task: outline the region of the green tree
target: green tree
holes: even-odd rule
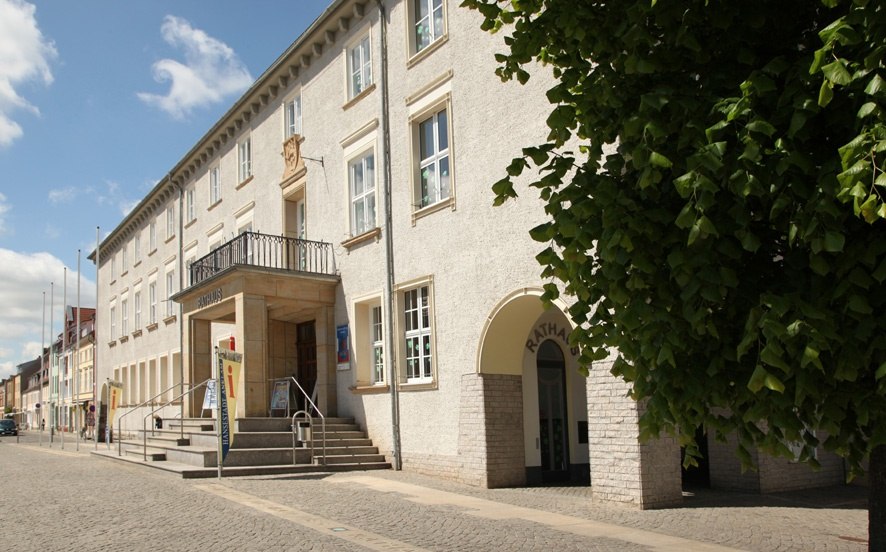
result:
[[[483,29],[504,34],[505,52],[496,56],[500,78],[525,82],[534,71],[553,71],[547,141],[524,149],[493,188],[497,204],[515,196],[527,176],[545,203],[549,221],[531,230],[532,238],[550,245],[537,257],[547,278],[546,299],[568,294],[583,366],[618,351],[613,373],[631,383],[633,397],[649,404],[641,420],[641,438],[666,433],[678,435],[692,463],[699,452],[692,436],[700,424],[719,439],[734,431],[741,440],[737,452],[748,465],[752,446],[787,457],[789,443],[804,443],[801,459],[815,465],[812,449],[819,446],[842,455],[855,475],[871,462],[870,549],[886,550],[886,289],[886,80],[886,4],[867,0],[464,0],[484,16]]]

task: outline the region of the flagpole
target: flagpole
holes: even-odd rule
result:
[[[50,284],[51,291],[49,332],[50,336],[49,361],[50,366],[49,381],[50,385],[49,394],[51,399],[52,395],[52,366],[54,343],[55,343],[53,335],[54,305],[54,284],[52,281]],[[50,412],[50,438],[49,443],[51,449],[54,438],[53,416],[54,412]]]
[[[81,258],[81,250],[78,248],[77,263],[77,301],[76,334],[75,357],[74,366],[75,368],[73,382],[74,396],[72,402],[75,412],[77,412],[77,419],[74,429],[77,435],[76,450],[79,451],[80,439],[80,435],[79,394],[79,375],[80,347],[80,327],[81,323],[80,286]]]
[[[93,335],[93,367],[92,372],[94,420],[93,434],[94,448],[97,452],[98,445],[98,441],[100,414],[100,398],[97,385],[98,353],[97,339],[98,331],[99,280],[100,254],[100,245],[99,241],[100,227],[96,226],[96,247],[95,251],[96,281],[96,300],[92,331]]]
[[[222,479],[223,461],[223,443],[222,418],[224,414],[222,410],[223,391],[222,388],[223,383],[222,366],[220,360],[218,346],[214,347],[216,370],[217,372],[216,377],[217,381],[216,386],[216,428],[218,436],[217,457],[217,462],[218,478]]]
[[[61,362],[59,366],[59,384],[58,395],[60,408],[59,411],[61,421],[63,426],[67,418],[65,411],[63,388],[64,379],[63,374],[66,376],[67,370],[67,301],[66,293],[67,289],[67,267],[63,267],[63,312],[62,335],[62,341]],[[61,448],[64,449],[64,439],[65,427],[61,427],[60,430]],[[64,366],[64,373],[62,370],[62,363]]]
[[[45,369],[45,360],[46,356],[45,343],[46,304],[45,297],[45,290],[42,293],[43,304],[42,309],[41,336],[41,368],[39,382],[39,386],[38,419],[36,422],[40,429],[38,445],[42,447],[42,441],[44,426],[43,422],[44,418],[45,405],[43,403],[43,384]]]

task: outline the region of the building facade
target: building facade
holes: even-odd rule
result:
[[[120,426],[134,432],[156,411],[163,417],[204,415],[204,381],[215,376],[214,349],[235,349],[243,354],[237,417],[270,416],[272,383],[293,377],[324,414],[354,417],[393,461],[407,469],[489,487],[535,484],[556,480],[592,483],[597,497],[651,508],[681,501],[680,449],[672,439],[639,444],[637,426],[640,411],[604,361],[580,376],[565,302],[545,308],[536,255],[545,247],[530,240],[528,231],[546,218],[534,191],[524,187],[521,199],[494,208],[491,185],[523,147],[545,139],[550,76],[541,66],[525,86],[502,83],[495,75],[494,53],[502,47],[500,37],[480,31],[481,18],[452,0],[387,1],[335,0],[172,169],[157,167],[167,174],[91,255],[98,265],[97,400],[106,406],[109,384],[123,385]]]

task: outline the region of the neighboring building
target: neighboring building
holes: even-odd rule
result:
[[[94,332],[95,318],[95,308],[65,307],[64,336],[56,345],[60,347],[58,377],[58,397],[60,426],[66,431],[79,431],[85,428],[86,413],[93,400],[93,362],[95,346]]]
[[[21,385],[21,394],[20,413],[16,420],[23,429],[37,428],[38,412],[36,406],[39,401],[39,393],[41,360],[39,357],[35,359],[18,365],[18,373],[20,377]]]
[[[121,425],[134,432],[154,407],[165,417],[202,415],[202,392],[176,403],[182,388],[214,377],[213,349],[234,347],[245,355],[236,416],[268,416],[272,381],[294,375],[326,415],[354,416],[383,451],[407,469],[489,487],[535,484],[551,480],[592,481],[596,497],[653,508],[681,501],[680,450],[674,439],[638,443],[638,406],[626,397],[627,387],[609,374],[610,364],[598,363],[587,378],[580,376],[565,302],[546,310],[536,256],[545,246],[529,239],[528,231],[546,218],[533,189],[521,188],[521,200],[493,208],[491,187],[522,147],[544,141],[549,106],[544,94],[552,79],[541,66],[526,86],[502,83],[493,72],[501,38],[481,31],[479,14],[459,7],[459,0],[396,1],[336,0],[173,168],[156,167],[166,175],[89,257],[98,263],[97,390],[103,418],[109,382],[122,383]],[[836,482],[829,465],[816,482]]]

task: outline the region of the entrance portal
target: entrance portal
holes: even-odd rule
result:
[[[567,481],[570,477],[569,465],[568,430],[569,425],[566,410],[566,395],[565,362],[563,352],[553,340],[546,340],[538,347],[537,360],[540,443],[542,482]]]
[[[297,381],[301,385],[305,392],[311,395],[313,400],[314,391],[317,379],[317,347],[315,321],[311,321],[305,323],[297,324],[296,328],[297,362]],[[306,409],[304,398],[298,392],[296,399],[300,409]]]

